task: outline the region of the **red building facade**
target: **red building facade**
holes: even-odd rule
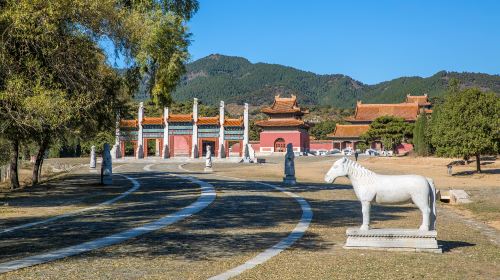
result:
[[[278,95],[271,106],[264,108],[260,111],[269,116],[269,119],[255,122],[263,130],[260,134],[260,142],[257,149],[261,153],[281,153],[286,151],[286,145],[290,142],[293,146],[295,152],[308,152],[310,146],[308,129],[309,125],[301,118],[309,112],[300,108],[297,103],[297,99],[294,94],[289,98],[285,98]]]
[[[143,103],[139,106],[138,119],[128,120],[121,120],[118,127],[116,144],[119,148],[120,153],[118,157],[132,156],[138,158],[144,158],[150,156],[158,156],[163,158],[176,157],[186,157],[197,158],[205,155],[207,146],[210,146],[213,154],[220,158],[231,157],[242,157],[245,145],[248,141],[248,120],[248,104],[245,105],[244,116],[239,118],[227,118],[225,115],[224,102],[220,101],[219,116],[209,117],[198,116],[198,102],[196,97],[193,102],[193,114],[171,114],[166,107],[161,117],[145,117]]]
[[[417,96],[407,95],[405,102],[396,104],[364,104],[360,101],[357,102],[354,115],[345,119],[351,124],[337,124],[335,130],[327,136],[333,140],[334,148],[342,150],[346,149],[355,150],[358,142],[362,142],[361,135],[368,131],[372,122],[377,118],[383,116],[394,116],[402,118],[407,122],[415,122],[420,114],[432,114],[431,105],[427,95]],[[378,150],[383,150],[384,148],[381,141],[374,141],[369,144],[370,148]]]

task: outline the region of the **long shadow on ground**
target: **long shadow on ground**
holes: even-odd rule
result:
[[[113,177],[114,184],[109,186],[103,186],[99,184],[99,177],[92,174],[79,174],[77,175],[69,175],[64,180],[60,179],[35,187],[26,189],[21,193],[14,193],[0,199],[0,204],[6,204],[10,207],[15,207],[20,209],[25,208],[61,207],[62,206],[81,207],[83,208],[93,206],[120,195],[133,185],[130,181],[118,176]],[[41,216],[39,215],[35,217],[21,217],[3,218],[0,222],[0,229],[17,226],[23,224],[45,219],[52,217],[52,215]]]
[[[28,255],[37,254],[81,243],[136,227],[176,211],[192,203],[199,197],[200,191],[198,186],[175,177],[170,177],[164,174],[123,173],[138,179],[143,186],[137,191],[108,207],[94,210],[63,218],[55,222],[18,230],[0,235],[0,262],[21,258]]]
[[[294,198],[286,196],[279,191],[250,181],[238,181],[226,179],[201,178],[216,187],[218,197],[214,203],[188,220],[159,231],[145,235],[111,250],[90,253],[86,256],[113,258],[119,258],[129,256],[145,258],[152,258],[160,256],[169,256],[175,258],[186,258],[190,260],[205,260],[223,257],[230,257],[250,252],[255,253],[260,252],[274,245],[287,236],[299,221],[302,214],[302,209]],[[360,203],[356,200],[335,200],[308,200],[313,210],[313,219],[312,223],[332,227],[358,226],[361,221]],[[414,211],[414,207],[402,206],[393,207],[373,206],[372,219],[376,221],[395,219],[401,219],[396,213]],[[320,250],[329,250],[333,244],[327,242],[322,237],[312,233],[306,233],[302,241],[295,244],[293,248],[300,248],[313,251]],[[294,191],[318,191],[322,189],[331,189],[333,185],[319,184],[313,186],[296,186],[287,189]],[[344,185],[334,185],[333,189],[346,189],[352,187]],[[196,176],[196,173],[184,173],[185,175]],[[273,185],[277,182],[267,182]]]

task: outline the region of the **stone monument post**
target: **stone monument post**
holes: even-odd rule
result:
[[[115,129],[115,143],[112,148],[111,153],[111,155],[113,159],[117,159],[121,158],[120,136],[120,118],[118,113],[117,115],[117,119]]]
[[[198,123],[197,125],[198,117],[198,99],[194,97],[193,104],[193,127],[192,142],[192,146],[191,157],[193,158],[197,158],[199,157],[198,152]]]
[[[219,121],[220,127],[219,134],[218,157],[220,158],[224,158],[226,157],[225,152],[225,147],[224,143],[225,133],[224,127],[225,117],[225,106],[224,101],[220,101],[219,114]]]
[[[247,163],[251,163],[249,147],[249,108],[248,103],[244,103],[244,125],[243,144],[243,153],[244,157],[243,158],[243,162]]]
[[[111,185],[112,183],[112,161],[110,152],[110,148],[108,143],[105,143],[104,146],[102,159],[101,172],[101,184],[106,185]]]
[[[212,146],[208,145],[206,147],[206,154],[205,159],[206,157],[205,163],[205,167],[204,171],[207,172],[211,172],[213,171],[212,166],[212,154],[211,147]]]
[[[294,162],[294,155],[293,146],[290,142],[287,145],[287,151],[285,157],[285,170],[284,168],[285,177],[283,178],[283,182],[288,185],[295,185],[296,183],[295,171]]]
[[[143,102],[140,102],[140,104],[138,112],[138,127],[137,146],[136,156],[139,160],[140,159],[144,158],[143,144],[143,131],[142,122],[143,124],[144,111]]]
[[[90,163],[89,167],[92,168],[96,168],[96,159],[95,146],[93,146],[91,147],[90,158]]]
[[[162,154],[164,159],[166,159],[170,157],[169,152],[169,122],[168,124],[169,109],[168,107],[164,107],[164,112],[163,116],[164,124],[163,146],[162,148],[163,148]]]

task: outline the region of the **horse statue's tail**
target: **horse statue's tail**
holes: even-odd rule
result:
[[[436,230],[437,213],[436,212],[436,191],[434,183],[432,179],[430,178],[426,178],[430,187],[431,191],[429,199],[430,203],[431,211],[430,219],[429,230]]]

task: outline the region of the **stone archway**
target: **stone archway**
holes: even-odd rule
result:
[[[286,150],[286,143],[284,139],[282,138],[277,138],[274,143],[274,152],[285,152]]]

